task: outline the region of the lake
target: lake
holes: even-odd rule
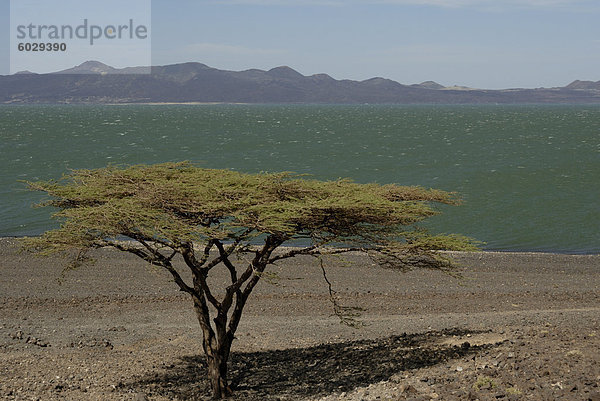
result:
[[[43,197],[28,190],[21,181],[58,178],[69,169],[103,167],[110,163],[128,164],[191,160],[205,167],[233,169],[246,172],[291,171],[322,179],[350,178],[356,181],[417,185],[459,192],[465,203],[459,207],[442,207],[442,214],[431,219],[428,225],[433,231],[461,233],[485,242],[485,249],[508,251],[543,251],[567,253],[600,253],[600,105],[556,106],[517,105],[511,106],[296,105],[5,105],[0,107],[0,194],[0,236],[35,235],[55,226],[48,210],[30,208]]]

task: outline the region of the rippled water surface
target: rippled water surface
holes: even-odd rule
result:
[[[49,211],[29,207],[41,197],[25,190],[20,180],[57,178],[69,169],[102,167],[109,163],[153,163],[166,161],[193,160],[212,168],[228,168],[249,172],[284,170],[310,174],[322,180],[348,176],[358,182],[398,183],[431,187],[460,192],[464,200],[464,206],[443,209],[443,214],[432,220],[431,227],[437,231],[462,233],[486,242],[486,249],[548,251],[582,253],[600,253],[600,106],[461,106],[213,105],[37,106],[0,106],[0,190],[2,201],[0,208],[0,236],[37,234],[53,226],[49,221]]]

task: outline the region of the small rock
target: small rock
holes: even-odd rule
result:
[[[418,394],[418,391],[414,386],[410,385],[406,385],[404,384],[400,386],[400,393],[403,394],[411,395]]]
[[[17,340],[22,340],[24,336],[24,333],[20,330],[11,335],[12,339]]]
[[[127,330],[124,326],[116,326],[111,328],[107,330],[109,331],[118,332],[123,332]]]
[[[595,392],[589,395],[588,401],[600,401],[600,392]]]
[[[49,344],[35,337],[28,337],[26,341],[26,343],[36,345],[40,347],[48,347],[49,345]]]

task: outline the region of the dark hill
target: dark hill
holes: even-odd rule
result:
[[[583,81],[577,80],[566,86],[566,88],[570,89],[585,90],[593,90],[600,91],[600,81],[595,82],[591,81]]]
[[[96,61],[88,61],[76,67],[50,74],[38,74],[26,73],[0,77],[0,103],[113,103],[180,102],[274,103],[419,104],[428,103],[455,104],[465,103],[600,103],[600,83],[576,81],[565,88],[496,90],[454,90],[430,81],[415,85],[404,85],[392,80],[378,77],[362,81],[337,80],[325,74],[306,76],[287,66],[277,67],[267,71],[256,69],[241,71],[220,70],[196,62],[151,67],[151,74],[140,74],[145,71],[150,71],[150,67],[133,67],[117,69]]]

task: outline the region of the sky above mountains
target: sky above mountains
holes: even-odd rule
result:
[[[600,3],[596,0],[332,0],[152,0],[152,65],[161,65],[192,61],[198,61],[220,69],[241,70],[252,68],[268,69],[287,64],[305,75],[325,72],[337,79],[364,80],[378,75],[406,84],[434,80],[446,86],[457,85],[482,88],[544,87],[563,86],[576,79],[598,81],[600,77]],[[8,0],[0,0],[0,74],[8,74],[9,19]],[[68,68],[84,61],[63,58],[62,65],[40,64],[35,72],[47,72]],[[118,55],[110,54],[110,46],[98,46],[98,60],[119,68]],[[117,14],[127,13],[125,4],[122,10],[113,10]]]

